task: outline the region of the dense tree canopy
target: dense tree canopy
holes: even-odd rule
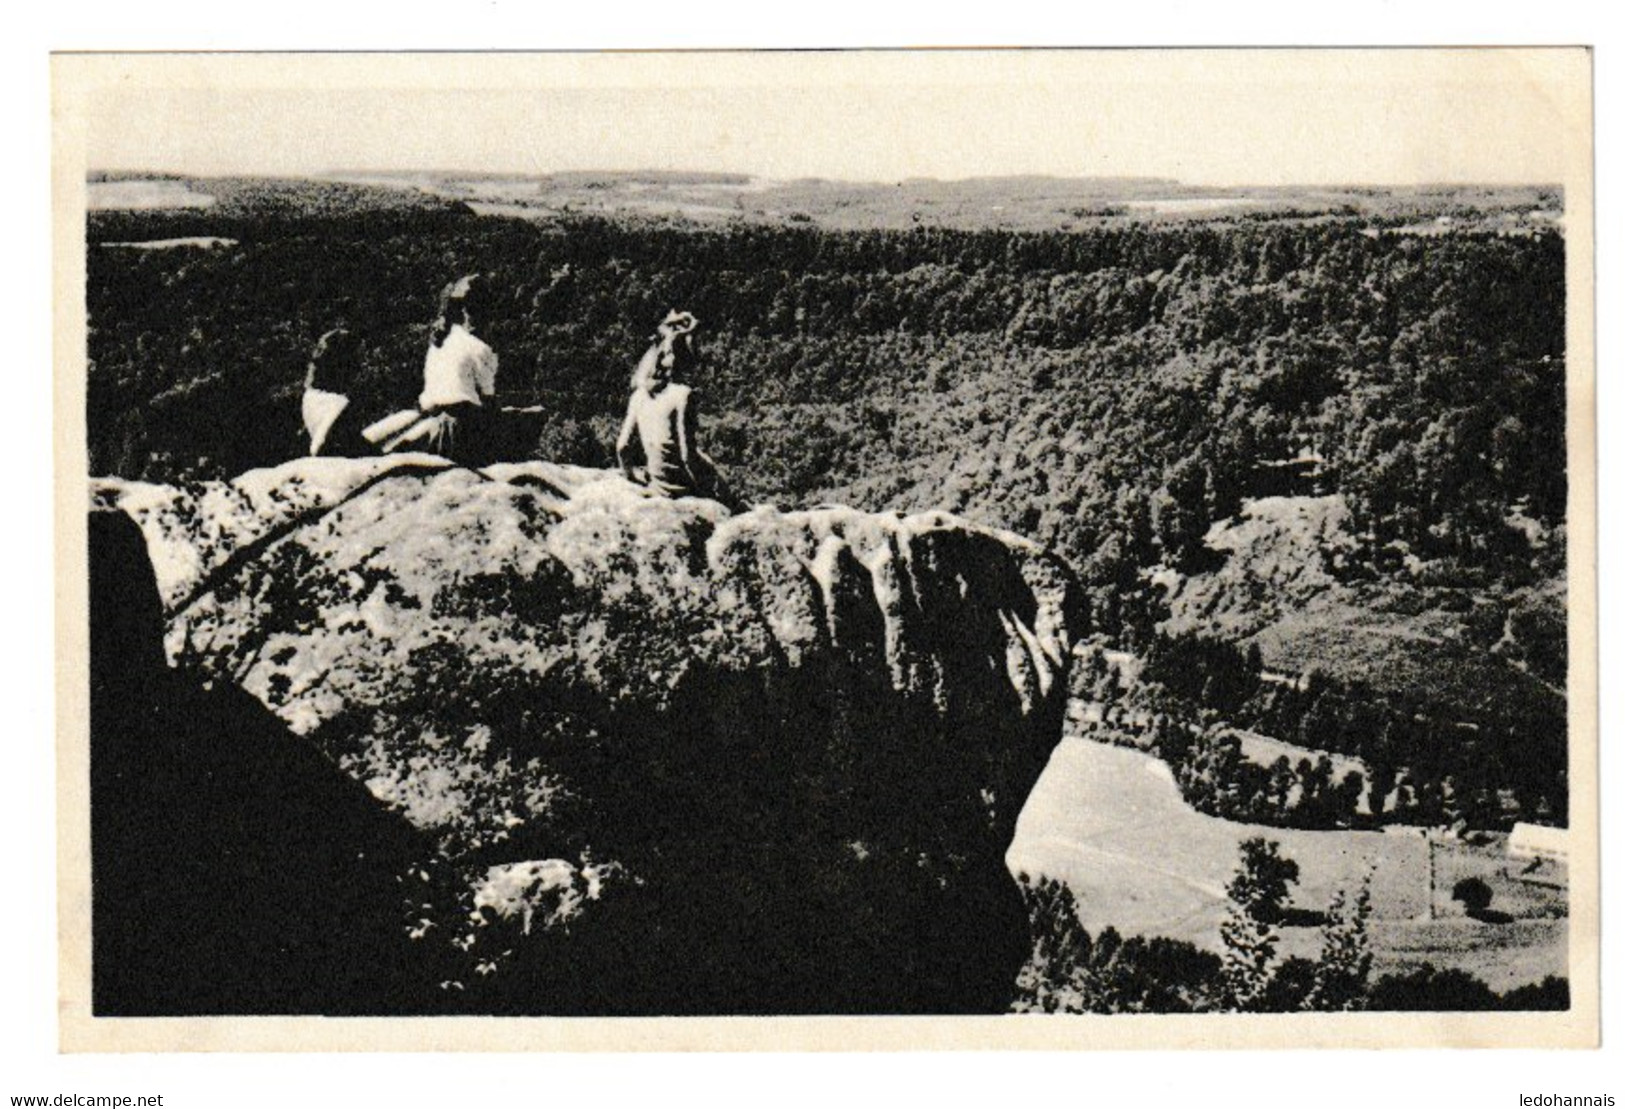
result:
[[[1071,232],[974,230],[834,231],[799,223],[696,227],[593,218],[538,223],[473,215],[453,205],[353,214],[327,194],[303,216],[246,204],[176,213],[95,213],[90,221],[88,422],[92,472],[165,480],[227,475],[297,455],[301,379],[314,339],[336,325],[360,335],[364,355],[354,403],[376,416],[413,402],[437,292],[460,273],[486,272],[497,292],[486,334],[500,356],[499,400],[547,410],[536,452],[602,465],[627,393],[629,375],[657,320],[675,305],[700,316],[703,365],[695,381],[706,446],[744,497],[788,506],[838,500],[869,509],[945,509],[1023,532],[1061,551],[1089,588],[1095,630],[1143,653],[1165,613],[1154,572],[1200,573],[1215,558],[1203,538],[1247,498],[1274,490],[1283,464],[1304,463],[1347,503],[1356,545],[1337,572],[1382,604],[1438,612],[1460,601],[1466,638],[1415,635],[1461,655],[1494,650],[1557,692],[1520,713],[1483,700],[1454,663],[1368,691],[1347,676],[1327,690],[1259,690],[1257,661],[1165,646],[1160,671],[1179,697],[1318,748],[1370,756],[1385,776],[1413,767],[1409,804],[1424,811],[1494,809],[1509,766],[1533,749],[1540,779],[1526,804],[1561,811],[1562,704],[1565,459],[1564,244],[1556,229],[1508,233],[1469,222],[1430,234],[1369,216],[1122,223]],[[224,236],[226,245],[140,249],[114,244],[181,234]],[[1446,771],[1429,751],[1463,751],[1478,743],[1478,779]],[[1525,598],[1539,590],[1558,599],[1558,614]]]

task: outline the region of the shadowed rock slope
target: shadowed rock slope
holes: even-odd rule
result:
[[[711,501],[652,499],[614,474],[537,462],[471,470],[413,456],[384,460],[304,460],[189,489],[103,481],[99,491],[141,524],[164,601],[169,659],[202,680],[247,692],[430,840],[436,887],[409,932],[442,982],[434,1005],[485,1012],[586,1013],[992,1012],[1005,1008],[1029,943],[1021,900],[1003,861],[1019,811],[1060,735],[1070,643],[1080,631],[1077,589],[1064,565],[1029,542],[936,513],[905,518],[836,508],[730,514]]]
[[[423,960],[404,927],[427,885],[412,875],[432,846],[242,690],[222,682],[209,689],[166,666],[162,648],[163,610],[141,532],[126,514],[105,510],[92,512],[89,525],[93,1010],[99,1016],[321,1013],[362,1014],[423,1006],[435,999],[434,965]]]

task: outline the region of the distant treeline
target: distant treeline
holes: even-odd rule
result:
[[[1392,822],[1505,830],[1518,820],[1566,823],[1568,795],[1566,730],[1550,727],[1562,704],[1554,695],[1517,713],[1504,702],[1490,712],[1432,699],[1427,690],[1381,691],[1313,671],[1301,682],[1265,681],[1259,652],[1197,636],[1155,634],[1148,640],[1136,679],[1128,689],[1100,651],[1089,652],[1074,681],[1079,694],[1104,706],[1132,705],[1132,713],[1113,712],[1096,737],[1153,752],[1170,766],[1184,798],[1198,810],[1229,819],[1286,827],[1331,828]],[[1367,769],[1336,775],[1330,758],[1278,756],[1266,764],[1247,758],[1233,727],[1245,728],[1306,749],[1359,759]]]

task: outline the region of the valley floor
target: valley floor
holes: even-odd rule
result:
[[[1198,813],[1183,802],[1165,765],[1147,754],[1072,737],[1058,746],[1021,816],[1007,861],[1013,873],[1058,878],[1072,888],[1083,924],[1093,935],[1110,925],[1124,935],[1169,936],[1215,950],[1226,905],[1224,888],[1235,868],[1240,841],[1256,836],[1273,839],[1302,869],[1292,904],[1310,912],[1325,909],[1338,889],[1354,890],[1368,871],[1372,875],[1374,975],[1413,969],[1425,963],[1468,971],[1499,992],[1568,971],[1567,876],[1521,877],[1522,863],[1506,858],[1502,839],[1478,847],[1406,826],[1377,831],[1302,831],[1231,822]],[[1492,907],[1513,917],[1503,924],[1469,919],[1450,895],[1455,880],[1470,875],[1481,877],[1495,890]],[[1318,928],[1285,928],[1282,953],[1314,958],[1318,953]]]

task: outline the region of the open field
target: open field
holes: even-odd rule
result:
[[[1567,977],[1568,930],[1566,920],[1535,920],[1496,925],[1460,920],[1429,922],[1376,921],[1371,929],[1375,958],[1374,973],[1378,975],[1412,970],[1424,964],[1465,971],[1484,981],[1491,989],[1501,992],[1540,981],[1549,976]],[[1314,936],[1292,937],[1307,950],[1296,950],[1290,940],[1282,946],[1287,953],[1311,955],[1316,951]]]
[[[1022,814],[1008,860],[1013,872],[1061,878],[1074,890],[1083,924],[1093,933],[1111,925],[1124,935],[1165,935],[1215,950],[1225,907],[1224,888],[1235,866],[1240,841],[1258,835],[1274,840],[1302,870],[1293,905],[1307,911],[1324,910],[1338,889],[1354,890],[1367,872],[1372,873],[1373,937],[1378,975],[1427,963],[1470,971],[1499,991],[1566,971],[1567,921],[1561,917],[1566,891],[1533,886],[1500,873],[1499,844],[1477,848],[1455,843],[1432,843],[1414,828],[1385,831],[1301,831],[1235,823],[1197,813],[1182,802],[1165,767],[1154,758],[1131,750],[1071,738],[1060,745]],[[1525,918],[1499,925],[1467,919],[1450,899],[1450,881],[1471,872],[1486,878],[1496,892],[1491,906]],[[1283,951],[1308,957],[1318,952],[1315,928],[1286,928]]]
[[[181,181],[158,179],[147,180],[136,179],[115,181],[93,181],[88,184],[88,204],[91,209],[160,209],[210,206],[216,202],[214,196],[205,191],[195,191]]]
[[[1367,786],[1361,793],[1356,812],[1369,815],[1371,809],[1369,784],[1372,772],[1363,759],[1343,754],[1323,751],[1290,743],[1243,728],[1231,728],[1231,733],[1240,741],[1242,753],[1247,760],[1261,766],[1268,767],[1284,756],[1294,768],[1302,760],[1316,761],[1324,755],[1332,765],[1332,781],[1340,781],[1351,773],[1358,773]]]
[[[205,249],[234,246],[238,241],[218,236],[189,236],[176,238],[126,242],[104,242],[97,245],[103,248],[122,248],[148,250],[155,250],[191,247]]]
[[[1339,780],[1351,772],[1357,772],[1369,780],[1370,770],[1364,761],[1358,758],[1333,752],[1327,752],[1287,742],[1246,729],[1232,727],[1231,731],[1240,741],[1243,753],[1250,761],[1267,767],[1284,755],[1294,766],[1300,760],[1306,758],[1313,760],[1325,755],[1331,763],[1333,780]]]
[[[1459,918],[1465,915],[1464,907],[1451,896],[1457,881],[1476,877],[1492,889],[1491,911],[1506,914],[1520,921],[1559,918],[1566,913],[1568,882],[1567,865],[1544,860],[1537,864],[1531,860],[1508,858],[1505,853],[1505,835],[1499,835],[1483,846],[1473,846],[1456,841],[1435,842],[1433,859],[1435,888],[1434,915],[1440,918]]]

